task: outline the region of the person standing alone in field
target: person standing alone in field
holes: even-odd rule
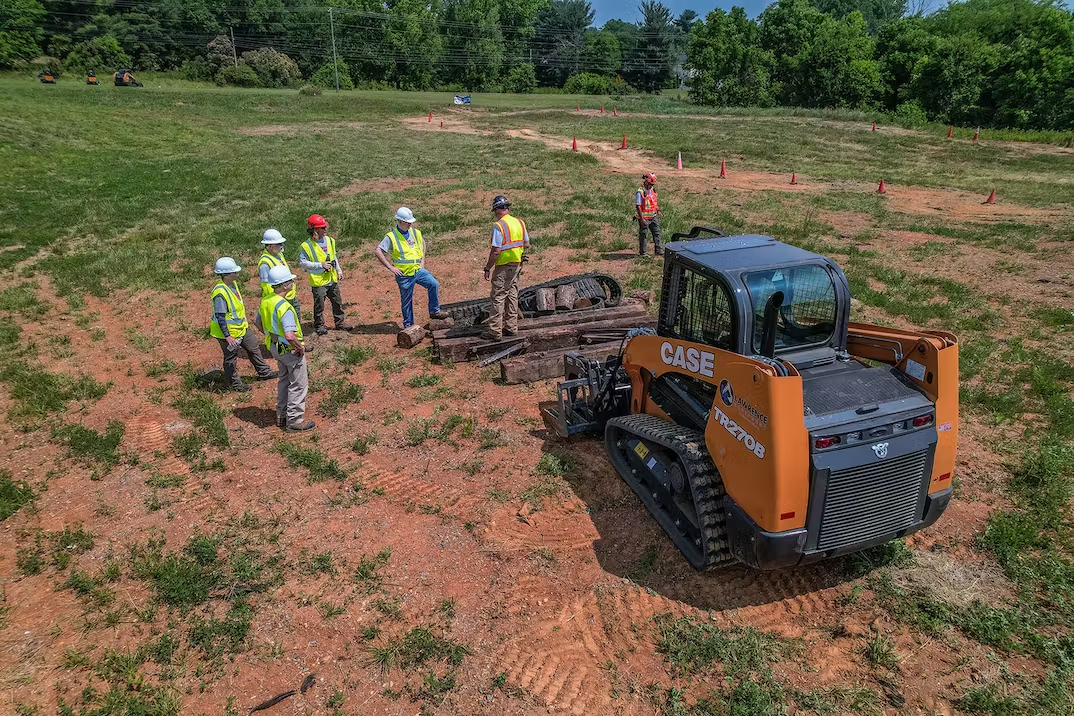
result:
[[[258,263],[259,277],[262,290],[262,299],[275,293],[268,277],[271,269],[277,266],[283,266],[290,271],[283,247],[286,240],[277,229],[271,228],[264,232],[262,242],[264,249]],[[293,286],[284,298],[294,307],[296,315],[301,318],[300,304],[297,295],[297,289]]]
[[[425,245],[422,234],[415,226],[416,220],[412,211],[406,207],[400,207],[395,216],[396,226],[385,235],[375,250],[378,260],[393,273],[399,289],[404,330],[413,325],[413,296],[415,284],[427,289],[429,317],[435,319],[445,319],[450,315],[440,310],[439,297],[439,284],[433,275],[424,267]]]
[[[288,432],[304,432],[316,428],[315,422],[304,420],[305,405],[308,394],[308,375],[302,331],[296,310],[284,296],[293,289],[295,277],[286,266],[275,266],[268,271],[268,283],[273,287],[273,293],[262,298],[259,311],[259,319],[265,334],[266,346],[278,363],[278,383],[276,409],[276,425]]]
[[[214,271],[219,279],[211,294],[212,314],[210,333],[219,343],[223,352],[223,369],[225,380],[230,389],[246,393],[252,389],[243,382],[238,373],[238,358],[240,349],[245,349],[259,379],[266,380],[276,376],[260,353],[260,347],[254,334],[250,332],[242,297],[236,281],[241,269],[231,257],[222,257],[215,264]]]
[[[317,335],[324,335],[329,332],[324,319],[324,302],[326,297],[331,301],[335,330],[348,330],[339,286],[342,276],[334,238],[327,235],[327,221],[322,215],[314,214],[307,219],[307,231],[310,236],[301,246],[299,258],[300,266],[307,271],[313,296],[313,317],[314,329]]]
[[[637,190],[635,197],[636,218],[639,224],[639,255],[645,255],[647,244],[647,232],[651,232],[654,248],[654,254],[658,256],[663,254],[662,232],[659,222],[660,210],[658,204],[657,192],[655,188],[656,180],[656,175],[650,171],[642,175],[642,187]]]
[[[518,296],[518,286],[523,253],[530,245],[528,231],[523,221],[509,214],[510,203],[504,195],[493,198],[492,211],[496,219],[492,228],[489,256],[484,271],[484,279],[491,282],[491,299],[490,314],[486,330],[481,337],[490,340],[500,340],[503,336],[517,336],[519,315]]]

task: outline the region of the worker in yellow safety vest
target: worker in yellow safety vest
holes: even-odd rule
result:
[[[272,267],[283,266],[289,269],[289,265],[286,259],[283,244],[287,241],[277,229],[272,228],[265,230],[261,243],[265,246],[258,263],[259,278],[262,290],[262,298],[275,294],[273,287],[269,282],[268,275]],[[295,310],[296,315],[301,319],[301,311],[296,289],[293,285],[289,292],[285,295],[285,299],[291,303]]]
[[[238,373],[237,365],[240,348],[245,350],[259,377],[263,381],[277,376],[261,355],[259,342],[249,328],[242,296],[236,281],[241,269],[231,257],[222,257],[215,264],[214,271],[219,280],[211,292],[212,316],[209,333],[217,339],[223,352],[225,381],[231,389],[242,392],[250,391],[250,387],[244,383]]]
[[[268,273],[268,281],[274,292],[262,298],[258,317],[265,334],[265,344],[277,362],[279,368],[276,407],[276,425],[288,432],[304,432],[316,428],[315,422],[305,420],[305,406],[308,393],[308,373],[302,331],[296,308],[284,297],[293,290],[295,277],[285,265],[272,267]]]
[[[307,219],[307,231],[310,237],[301,246],[299,261],[301,267],[307,271],[313,297],[313,312],[314,330],[319,336],[329,333],[324,318],[324,302],[326,297],[331,301],[335,330],[349,330],[346,320],[339,286],[342,276],[336,248],[336,238],[327,235],[327,221],[322,215],[314,214]]]
[[[653,241],[655,255],[659,256],[663,254],[662,233],[659,220],[661,214],[658,204],[657,192],[655,188],[656,180],[656,175],[650,171],[642,175],[642,187],[637,190],[635,197],[636,218],[639,224],[639,255],[646,255],[647,232],[651,233]]]
[[[415,226],[416,220],[412,211],[406,207],[400,207],[395,214],[396,226],[385,235],[374,251],[381,264],[393,273],[399,289],[404,330],[414,324],[413,307],[414,285],[420,285],[428,291],[428,311],[430,318],[443,319],[450,315],[440,310],[439,299],[439,283],[425,267],[425,241],[421,233]]]
[[[489,255],[484,271],[484,279],[491,282],[491,305],[487,328],[481,337],[490,340],[500,340],[503,336],[517,336],[519,315],[518,296],[518,286],[523,252],[531,245],[525,222],[509,214],[510,203],[504,195],[494,197],[491,210],[496,218],[492,228]]]

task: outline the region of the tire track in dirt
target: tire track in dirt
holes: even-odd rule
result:
[[[485,536],[498,545],[498,551],[530,551],[545,548],[555,551],[570,551],[592,547],[593,543],[600,537],[588,514],[577,510],[569,510],[560,504],[521,517],[515,507],[506,507],[491,514]]]
[[[439,506],[442,512],[459,517],[468,517],[473,515],[481,499],[455,488],[411,477],[398,473],[383,473],[375,472],[364,477],[363,483],[366,488],[381,494],[393,502],[418,506],[426,505],[432,507]]]
[[[142,459],[158,467],[161,474],[167,475],[186,476],[190,474],[189,466],[172,452],[171,437],[166,430],[163,423],[148,416],[140,415],[130,420],[127,425],[134,448]]]

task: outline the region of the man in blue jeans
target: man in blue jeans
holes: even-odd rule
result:
[[[447,318],[449,314],[440,310],[439,295],[439,284],[430,272],[424,268],[425,246],[421,232],[414,225],[416,221],[412,211],[406,207],[402,207],[395,213],[396,227],[386,234],[376,249],[376,254],[381,263],[394,274],[400,293],[404,329],[414,325],[413,308],[412,304],[415,284],[425,287],[428,293],[429,317],[439,319]]]

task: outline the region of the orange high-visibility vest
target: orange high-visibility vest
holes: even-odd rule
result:
[[[495,264],[500,265],[521,262],[525,243],[524,239],[526,228],[523,221],[506,213],[502,218],[495,222],[495,226],[499,227],[503,241]]]
[[[655,188],[646,191],[643,187],[637,190],[641,192],[642,200],[640,208],[642,218],[647,219],[651,219],[656,217],[659,208],[657,198],[657,193]]]

